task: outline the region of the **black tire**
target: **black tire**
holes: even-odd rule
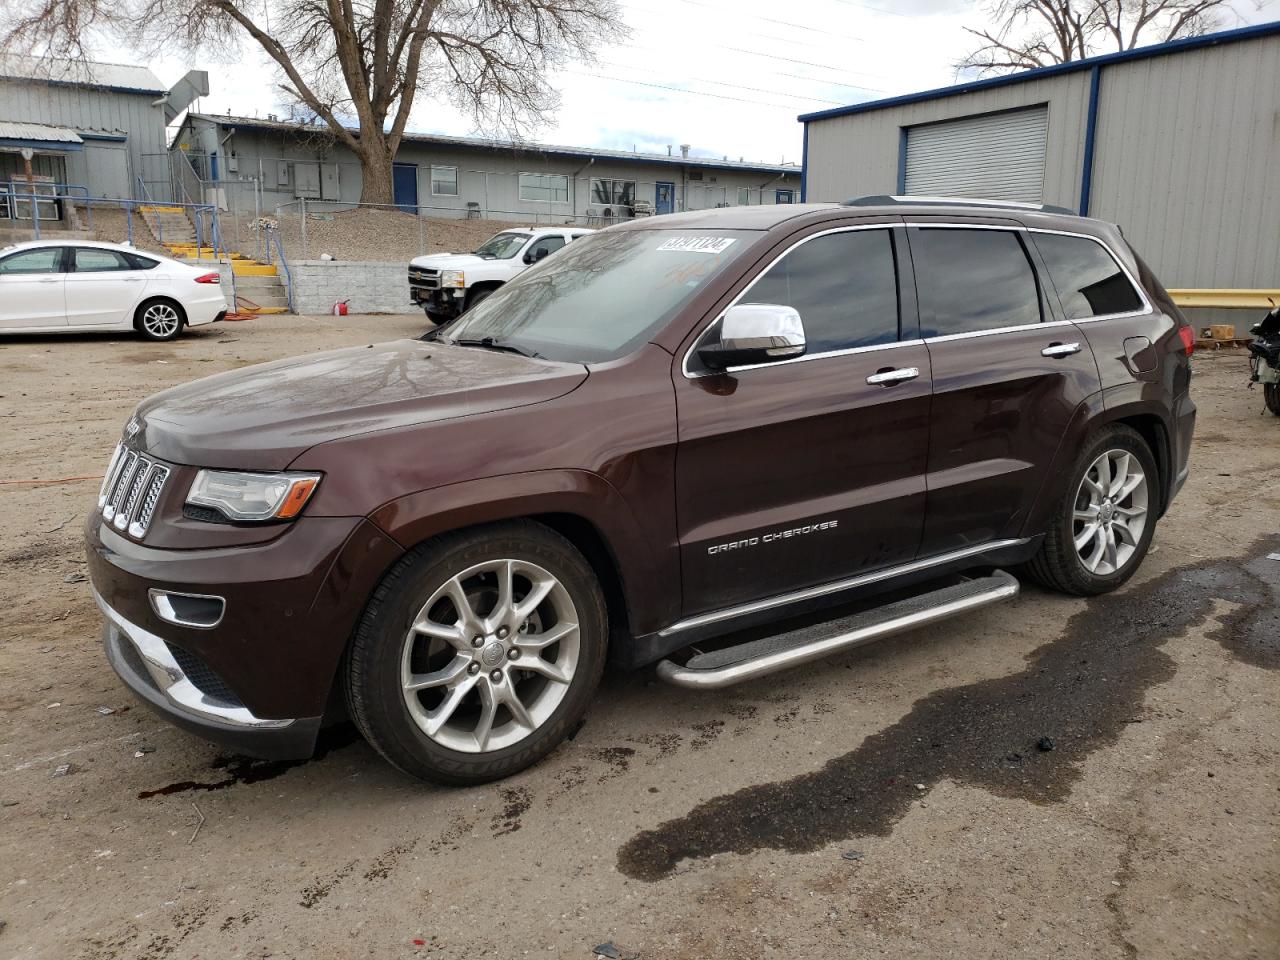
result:
[[[484,288],[472,292],[468,295],[464,311],[469,310],[492,294],[496,288]]]
[[[1150,546],[1163,493],[1160,478],[1152,452],[1140,434],[1125,425],[1115,424],[1105,427],[1091,436],[1081,450],[1068,475],[1068,480],[1037,555],[1024,567],[1024,571],[1043,586],[1071,595],[1092,596],[1110,592],[1125,583],[1139,567]],[[1132,554],[1115,572],[1105,575],[1090,572],[1075,547],[1074,517],[1078,496],[1086,471],[1108,450],[1126,451],[1136,458],[1147,479],[1147,503],[1146,521]]]
[[[350,716],[370,744],[396,768],[415,778],[451,785],[479,784],[505,778],[539,761],[572,731],[585,713],[599,683],[606,657],[608,622],[603,594],[591,567],[573,544],[547,527],[532,521],[513,521],[428,540],[402,558],[377,587],[357,627],[345,662],[345,690]],[[578,661],[566,693],[544,721],[522,739],[501,749],[479,752],[451,749],[429,737],[410,713],[402,683],[401,666],[410,625],[434,592],[463,570],[498,559],[515,559],[538,565],[559,580],[576,610],[579,633]]]
[[[424,308],[425,315],[429,321],[437,327],[449,321],[453,317],[440,313],[436,313]]]
[[[151,298],[139,305],[135,311],[134,324],[136,330],[143,339],[155,342],[171,341],[179,336],[187,324],[186,314],[180,303],[168,298]],[[155,312],[168,312],[176,316],[176,324],[165,332],[156,332],[160,328],[151,315]]]
[[[1264,385],[1264,398],[1267,409],[1275,415],[1280,417],[1280,384],[1272,383],[1268,383]]]

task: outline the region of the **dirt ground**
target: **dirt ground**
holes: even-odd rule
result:
[[[112,446],[135,402],[153,391],[195,377],[298,351],[372,342],[420,332],[421,317],[280,317],[200,329],[172,344],[150,345],[124,336],[0,340],[0,922],[0,958],[587,957],[598,943],[647,960],[900,957],[1233,958],[1274,959],[1280,952],[1280,569],[1266,554],[1280,549],[1280,419],[1263,415],[1240,354],[1197,355],[1194,393],[1201,412],[1190,481],[1159,528],[1146,565],[1122,592],[1088,602],[1026,588],[1016,601],[726,692],[701,694],[661,685],[649,674],[609,674],[583,729],[536,768],[498,785],[459,791],[409,783],[344,728],[327,734],[318,758],[301,764],[248,763],[173,729],[135,703],[104,662],[81,554],[81,527]]]

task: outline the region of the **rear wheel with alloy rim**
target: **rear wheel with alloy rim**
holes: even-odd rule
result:
[[[358,629],[348,658],[347,689],[352,716],[371,744],[400,769],[417,777],[451,783],[479,783],[507,776],[535,762],[553,748],[583,715],[603,669],[606,631],[603,597],[587,562],[569,542],[541,524],[522,521],[429,542],[406,556],[377,590]]]
[[[146,302],[139,307],[135,315],[135,325],[140,334],[146,339],[154,341],[167,341],[176,338],[181,331],[185,321],[184,313],[178,304],[167,300],[152,300]]]
[[[1046,586],[1076,595],[1095,595],[1115,589],[1133,575],[1147,551],[1154,532],[1159,497],[1159,478],[1150,449],[1139,433],[1122,424],[1106,427],[1084,447],[1073,468],[1067,490],[1036,557],[1027,566],[1032,576]]]

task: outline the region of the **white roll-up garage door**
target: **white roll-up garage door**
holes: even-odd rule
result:
[[[908,195],[971,197],[1038,203],[1042,202],[1046,147],[1047,107],[1042,105],[1034,108],[977,116],[907,128],[905,188]]]

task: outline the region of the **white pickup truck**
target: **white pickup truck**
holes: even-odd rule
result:
[[[470,254],[445,253],[418,257],[410,262],[408,273],[411,302],[423,308],[430,319],[438,323],[458,315],[533,264],[577,238],[593,232],[588,228],[567,227],[512,228],[499,232]]]

